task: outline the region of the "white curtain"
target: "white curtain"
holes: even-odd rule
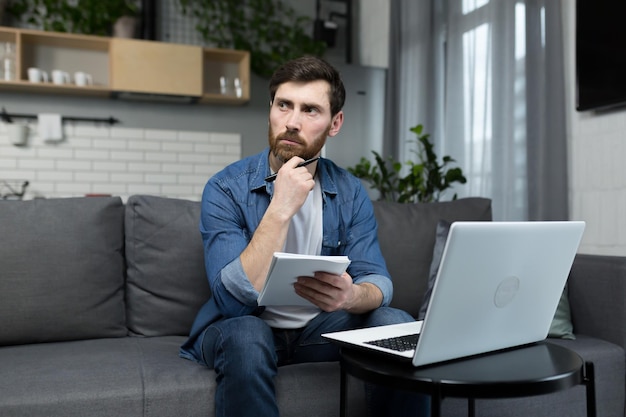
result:
[[[545,220],[568,219],[565,113],[560,0],[392,0],[391,16],[392,25],[386,134],[395,140],[395,146],[386,150],[401,160],[413,158],[414,139],[407,134],[409,127],[421,122],[432,136],[439,156],[448,155],[455,159],[469,181],[453,190],[460,196],[484,196],[492,199],[495,220]]]

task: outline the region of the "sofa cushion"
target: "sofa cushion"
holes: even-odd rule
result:
[[[178,349],[187,337],[170,336],[166,337],[132,337],[6,347],[0,349],[0,367],[2,374],[0,381],[0,414],[4,417],[115,417],[172,417],[210,417],[215,416],[216,373],[204,366],[178,357]],[[277,400],[281,416],[326,417],[336,415],[339,408],[339,362],[296,363],[281,367],[275,379]],[[349,416],[365,416],[365,391],[361,382],[348,376]]]
[[[195,316],[200,307],[211,296],[204,266],[202,241],[199,230],[200,203],[188,200],[136,195],[128,198],[125,219],[126,230],[127,292],[127,322],[129,330],[135,334],[147,336],[188,335]]]
[[[575,339],[575,336],[573,332],[573,324],[571,318],[571,312],[568,294],[567,284],[562,294],[550,328],[548,336],[552,338]]]
[[[575,340],[567,339],[548,339],[548,342],[559,345],[574,351],[586,362],[593,364],[595,378],[596,416],[625,416],[624,409],[626,387],[624,377],[626,373],[624,357],[625,353],[622,347],[599,338],[577,333]],[[583,388],[577,388],[581,392],[577,395],[568,395],[565,401],[560,404],[550,403],[549,407],[543,415],[554,416],[558,415],[562,416],[585,415],[584,402],[570,410],[581,410],[577,413],[564,411],[567,406],[571,407],[579,402],[579,398],[585,398]],[[565,391],[576,393],[576,388]],[[522,416],[536,415],[527,413],[518,415]],[[553,397],[553,393],[544,397]],[[551,413],[546,412],[551,409]],[[541,397],[532,397],[538,399]]]
[[[412,316],[417,317],[426,290],[435,241],[436,229],[439,220],[454,221],[492,221],[491,199],[475,197],[445,202],[407,204],[381,201],[373,202],[375,214],[378,224],[378,236],[382,252],[394,284],[394,296],[391,305],[409,312]]]
[[[428,278],[427,288],[424,295],[417,319],[422,321],[425,317],[434,285],[437,277],[447,239],[451,225],[451,223],[445,220],[440,220],[436,227],[436,235]]]
[[[0,345],[7,345],[122,336],[127,335],[124,313],[123,205],[120,197],[96,197],[22,201],[0,201],[0,257],[2,264],[0,271]]]

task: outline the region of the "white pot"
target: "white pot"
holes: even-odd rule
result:
[[[18,146],[24,146],[28,143],[29,129],[28,125],[15,123],[11,123],[7,125],[7,133],[9,140],[13,145]]]
[[[134,38],[136,30],[138,19],[134,17],[128,16],[121,16],[115,23],[113,27],[113,36],[123,38]]]

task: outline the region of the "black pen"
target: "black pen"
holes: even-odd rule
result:
[[[304,161],[297,165],[297,167],[303,167],[315,162],[320,159],[320,156]],[[265,181],[268,182],[272,182],[276,179],[277,175],[277,173],[275,173],[265,178]]]

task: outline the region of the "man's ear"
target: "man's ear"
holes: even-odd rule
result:
[[[329,131],[328,136],[332,137],[338,134],[340,130],[344,120],[344,116],[343,111],[339,111],[333,118],[331,121],[331,127]]]

